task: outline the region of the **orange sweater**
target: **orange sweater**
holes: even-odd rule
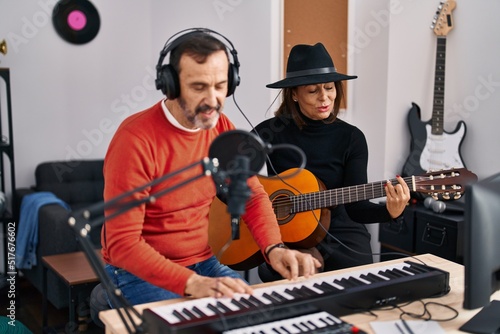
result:
[[[182,295],[184,294],[186,282],[192,271],[184,267],[207,259],[213,254],[208,244],[208,216],[211,203],[216,194],[215,186],[211,177],[203,177],[161,197],[153,203],[140,205],[114,218],[106,221],[102,234],[102,254],[106,262],[123,269],[155,285]],[[119,127],[110,144],[105,158],[104,171],[105,180],[104,197],[106,201],[169,173],[176,171],[202,159],[208,155],[210,145],[217,135],[235,127],[223,113],[215,128],[192,133],[174,127],[166,118],[161,105],[162,101],[148,109],[128,117]],[[280,231],[267,194],[255,176],[247,180],[252,192],[243,217],[261,249],[281,241]],[[135,193],[135,198],[142,198],[200,174],[202,170],[201,166],[197,168],[192,168],[151,188]],[[106,216],[111,212],[107,209]]]

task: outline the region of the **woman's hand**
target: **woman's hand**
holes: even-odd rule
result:
[[[410,199],[410,191],[407,184],[401,176],[397,176],[398,183],[394,186],[390,180],[385,185],[385,189],[387,198],[386,205],[388,211],[391,217],[394,219],[400,216],[403,212],[407,204]]]

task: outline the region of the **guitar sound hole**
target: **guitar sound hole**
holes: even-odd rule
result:
[[[277,218],[279,224],[282,225],[287,223],[293,219],[294,215],[293,208],[293,204],[292,197],[296,195],[290,191],[285,189],[283,189],[274,193],[269,197],[272,203],[273,209]]]

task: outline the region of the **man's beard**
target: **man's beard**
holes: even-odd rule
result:
[[[188,121],[192,124],[197,128],[200,128],[206,130],[213,128],[217,123],[220,116],[220,113],[222,109],[221,105],[217,105],[213,107],[205,104],[197,107],[193,113],[187,106],[186,102],[183,98],[179,98],[179,104],[185,115]],[[213,109],[217,112],[217,117],[212,118],[208,121],[204,121],[197,116],[204,112]]]

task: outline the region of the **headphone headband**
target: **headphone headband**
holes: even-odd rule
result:
[[[217,35],[220,42],[224,44],[231,55],[234,63],[230,63],[228,77],[228,91],[227,96],[233,94],[236,88],[240,84],[239,69],[240,65],[237,56],[237,52],[230,40],[223,35],[217,32],[207,28],[190,28],[179,31],[168,39],[160,53],[160,56],[156,67],[157,73],[156,88],[160,90],[166,95],[168,99],[174,99],[178,97],[180,92],[178,75],[172,65],[163,65],[164,60],[167,55],[190,36],[197,34]]]

